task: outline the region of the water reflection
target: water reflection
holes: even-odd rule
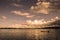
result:
[[[59,31],[58,30],[57,33],[56,32],[56,30],[57,30],[59,29],[4,29],[0,29],[0,39],[3,40],[9,40],[7,39],[12,40],[56,40],[58,38],[59,32]],[[56,35],[56,34],[57,34],[57,38]]]

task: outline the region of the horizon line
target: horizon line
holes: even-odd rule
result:
[[[43,28],[0,28],[1,29],[60,29],[60,27],[45,27]]]

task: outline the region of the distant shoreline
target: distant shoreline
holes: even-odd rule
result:
[[[60,27],[46,27],[44,28],[0,28],[1,29],[60,29]]]

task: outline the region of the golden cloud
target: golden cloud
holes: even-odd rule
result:
[[[39,20],[32,20],[34,21],[30,20],[27,20],[26,22],[27,24],[38,25],[45,24],[47,22],[43,19]]]
[[[39,1],[35,4],[38,6],[31,6],[31,8],[30,8],[32,12],[38,13],[47,14],[49,13],[49,10],[50,2],[40,2],[40,0],[37,0]]]
[[[35,16],[36,15],[29,15],[25,17],[30,18],[31,18]]]
[[[10,13],[14,13],[16,15],[25,16],[23,17],[31,18],[35,16],[36,15],[30,15],[30,13],[18,11],[13,11]]]

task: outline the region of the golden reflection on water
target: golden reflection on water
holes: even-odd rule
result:
[[[23,36],[24,38],[26,35],[27,39],[34,39],[39,40],[39,39],[43,40],[48,38],[53,39],[55,39],[56,35],[56,33],[54,29],[0,29],[0,36],[4,37],[7,36],[14,38],[21,37]]]

